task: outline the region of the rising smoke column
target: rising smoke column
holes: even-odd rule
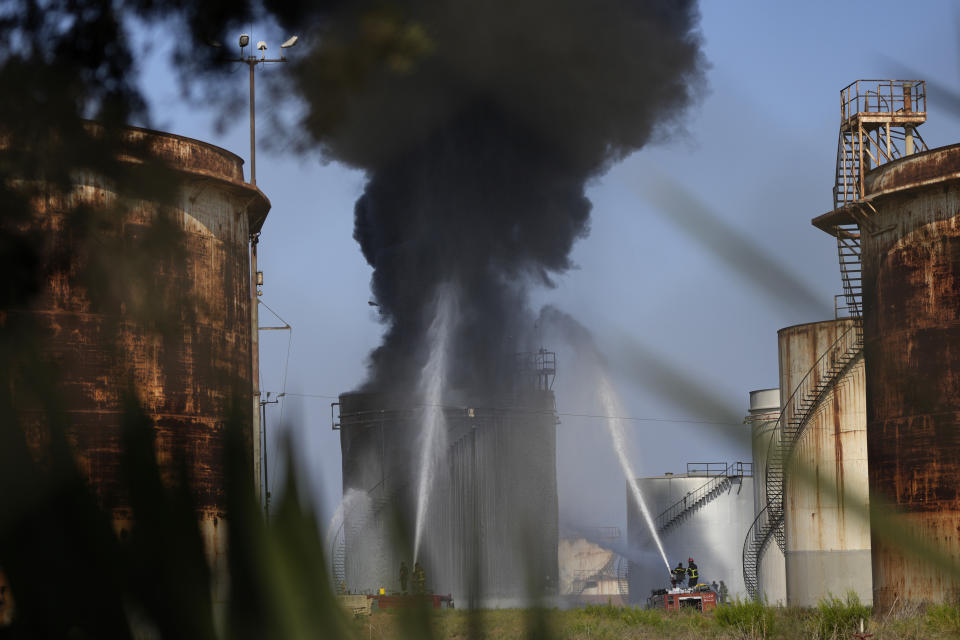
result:
[[[300,87],[311,106],[304,123],[330,157],[367,170],[368,182],[355,208],[355,237],[373,270],[372,289],[387,328],[382,345],[371,354],[368,389],[395,390],[415,380],[426,359],[424,340],[432,319],[429,310],[441,281],[458,287],[461,319],[452,342],[451,386],[493,391],[489,381],[501,379],[503,358],[521,347],[533,321],[525,301],[529,286],[550,285],[552,276],[569,269],[572,244],[588,232],[591,206],[584,193],[586,182],[660,133],[667,133],[703,86],[697,6],[692,0],[495,0],[469,3],[406,1],[331,21],[319,45],[297,71]],[[360,64],[356,76],[342,65],[342,51],[358,41],[390,42],[400,38],[421,43],[409,58],[386,56],[381,64]]]

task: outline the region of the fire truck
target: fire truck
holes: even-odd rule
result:
[[[661,589],[653,591],[648,601],[648,608],[672,611],[678,611],[682,609],[691,608],[701,612],[717,608],[717,594],[704,584],[699,584],[692,588],[683,588]]]

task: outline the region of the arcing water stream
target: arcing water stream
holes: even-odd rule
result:
[[[439,286],[435,306],[435,315],[428,332],[430,351],[428,361],[421,373],[420,387],[423,395],[425,410],[422,424],[420,465],[418,482],[414,545],[414,563],[418,560],[420,546],[432,489],[436,473],[446,448],[446,422],[442,404],[444,387],[447,375],[449,343],[455,318],[456,292],[450,284]]]
[[[636,503],[644,518],[669,574],[671,569],[653,519],[644,500],[626,452],[626,441],[621,422],[618,416],[622,416],[619,400],[606,374],[601,371],[598,376],[598,391],[605,415],[609,417],[606,421],[617,457]]]

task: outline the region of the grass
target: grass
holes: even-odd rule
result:
[[[776,626],[776,620],[775,609],[752,600],[744,601],[737,600],[729,605],[717,609],[713,615],[713,619],[719,626],[733,630],[742,637],[753,638],[765,638],[772,637]]]
[[[815,617],[817,638],[828,640],[850,637],[852,633],[857,632],[861,622],[870,620],[872,608],[861,603],[857,594],[852,591],[843,599],[831,595],[820,601],[816,609]]]
[[[932,605],[927,608],[925,622],[928,629],[944,634],[945,637],[956,637],[960,638],[960,605],[956,604],[943,604],[941,605]]]
[[[407,613],[394,610],[381,611],[354,621],[355,637],[368,639],[425,638],[460,640],[519,640],[529,638],[549,638],[558,640],[699,640],[714,638],[729,640],[790,640],[802,638],[832,640],[847,640],[859,626],[860,617],[864,617],[866,632],[873,634],[873,640],[922,640],[960,637],[960,606],[937,605],[873,617],[869,606],[863,605],[854,595],[843,598],[830,597],[812,609],[767,607],[755,602],[738,602],[705,614],[688,611],[670,612],[627,607],[595,606],[567,610],[544,609],[452,610],[430,611],[426,617],[426,633],[412,635]]]

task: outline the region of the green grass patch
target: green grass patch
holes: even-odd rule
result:
[[[847,638],[850,634],[859,630],[860,621],[868,622],[872,612],[871,607],[861,603],[858,595],[851,590],[843,599],[831,595],[824,599],[820,600],[816,610],[815,621],[815,629],[816,637],[826,640],[837,638]]]
[[[955,636],[960,636],[960,605],[953,604],[928,605],[925,615],[925,623],[927,627],[933,630],[944,633],[949,633]]]
[[[732,603],[717,609],[714,613],[714,619],[718,625],[734,629],[746,638],[758,638],[765,639],[773,636],[776,625],[776,615],[774,609],[765,605],[760,602],[751,600],[743,601],[737,600]]]
[[[664,624],[664,611],[630,607],[608,605],[590,605],[581,610],[583,616],[603,619],[620,621],[629,626],[645,626],[659,628]]]

